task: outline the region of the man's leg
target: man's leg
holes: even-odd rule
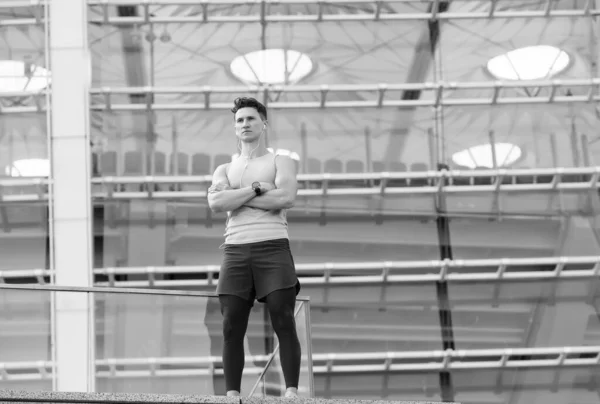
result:
[[[277,290],[269,294],[266,298],[266,302],[271,319],[272,325],[279,341],[280,349],[280,358],[287,390],[285,396],[296,396],[299,381],[301,361],[301,346],[297,334],[294,313],[296,298],[296,289],[294,287],[286,289]]]
[[[244,340],[248,324],[249,315],[251,310],[251,303],[235,295],[220,295],[219,299],[221,307],[221,312],[223,316],[223,335],[224,339],[223,350],[223,365],[227,395],[240,395],[242,375],[245,363]]]

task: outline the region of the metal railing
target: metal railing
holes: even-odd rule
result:
[[[420,1],[423,10],[427,10],[429,3],[431,11],[404,10],[394,8],[411,2],[404,0],[276,0],[198,0],[88,0],[88,4],[99,9],[99,17],[89,17],[89,22],[97,24],[200,23],[280,23],[303,22],[323,23],[330,22],[356,22],[444,20],[510,18],[566,18],[594,16],[600,14],[600,10],[594,7],[595,3],[589,0],[579,9],[553,9],[553,0],[547,0],[535,10],[498,10],[498,0],[489,0],[489,8],[479,11],[455,12],[451,11],[442,13],[437,11],[440,0]],[[152,7],[161,6],[186,6],[200,7],[200,14],[162,16],[154,13]],[[0,8],[39,8],[45,5],[48,0],[8,0],[0,2]],[[142,14],[136,17],[121,17],[110,15],[108,7],[118,5],[141,6]],[[17,25],[34,25],[44,23],[43,19],[32,18],[1,20],[0,25],[10,26]],[[223,15],[222,6],[245,7],[242,13],[238,12],[231,15]],[[347,12],[354,3],[358,5]],[[346,8],[334,7],[343,4]],[[213,5],[220,7],[212,10]],[[289,8],[294,5],[302,7]]]
[[[313,100],[282,100],[268,103],[270,109],[313,109],[406,107],[475,106],[510,105],[517,104],[532,105],[587,103],[595,103],[600,101],[600,78],[577,79],[524,81],[446,82],[360,84],[272,86],[232,86],[214,87],[210,86],[190,87],[111,87],[93,88],[89,91],[92,97],[90,107],[92,111],[141,111],[226,110],[231,109],[231,102],[212,102],[213,95],[255,94],[259,96],[280,99],[282,95],[294,96],[300,94],[304,97],[312,95]],[[2,108],[2,114],[42,112],[48,110],[44,102],[46,90],[34,93],[26,91],[4,93],[0,94],[0,98],[32,97],[34,105],[6,106]],[[186,103],[170,102],[159,103],[154,100],[156,95],[183,95],[197,96],[203,102],[190,102]],[[115,96],[132,95],[146,95],[146,102],[139,103],[119,102],[114,100]],[[486,90],[488,93],[467,97],[456,96],[456,92],[461,90]],[[413,100],[402,99],[401,94],[406,91],[421,91],[423,96]],[[528,89],[535,89],[535,96],[523,91],[521,97],[514,94],[504,95],[502,90],[520,90]],[[355,94],[354,99],[341,101],[336,99],[338,93],[342,93],[346,99],[349,94]],[[565,93],[568,89],[573,95],[559,95]]]
[[[150,376],[177,376],[186,375],[189,371],[193,374],[212,375],[222,374],[222,370],[214,370],[214,365],[222,362],[221,358],[212,356],[201,358],[137,358],[123,359],[117,358],[95,359],[96,377],[145,377],[146,373]],[[76,293],[94,295],[118,294],[123,295],[180,296],[218,299],[218,294],[198,291],[119,288],[46,285],[17,285],[0,283],[0,292],[7,290],[54,293]],[[0,381],[19,381],[52,379],[55,366],[55,361],[0,362]],[[308,297],[299,296],[295,299],[298,303],[294,314],[296,318],[303,309],[305,315],[303,327],[308,334],[306,338],[308,345],[304,354],[304,362],[308,365],[309,391],[310,397],[314,396],[314,391],[312,365],[312,353],[310,327],[310,301]],[[274,351],[267,355],[248,357],[256,363],[264,362],[264,368],[256,367],[245,370],[246,374],[262,376],[266,371],[266,367],[270,365],[279,349],[279,345],[276,345]],[[203,365],[209,365],[206,369],[164,370],[158,369],[162,365],[187,365]],[[130,370],[116,369],[125,365],[137,365],[148,366],[148,370]],[[90,310],[88,314],[93,316],[94,311]],[[102,367],[106,367],[107,371],[102,371]],[[258,386],[258,381],[254,387]]]
[[[264,97],[275,96],[279,99],[284,95],[313,95],[314,101],[278,101],[268,103],[271,109],[371,108],[394,107],[419,107],[496,105],[511,104],[532,104],[596,102],[600,100],[600,78],[589,78],[584,79],[459,82],[446,82],[400,83],[312,85],[234,86],[214,87],[210,86],[184,87],[112,87],[92,88],[89,93],[93,96],[101,96],[104,102],[98,102],[96,98],[92,98],[91,109],[115,111],[130,110],[188,110],[231,109],[231,102],[212,102],[212,95],[231,95],[243,93],[255,93]],[[203,103],[155,103],[152,99],[154,95],[183,95],[199,95],[203,99]],[[133,94],[148,96],[148,102],[139,104],[113,102],[113,96]],[[502,91],[511,89],[520,90],[526,88],[533,88],[546,91],[538,91],[536,97],[525,93],[521,96],[503,96]],[[465,98],[454,95],[459,90],[489,90],[489,97],[481,96]],[[414,100],[402,100],[400,96],[405,91],[421,91],[422,96]],[[336,99],[338,94],[342,94],[347,98],[349,94],[355,94],[355,99],[342,101]],[[561,96],[559,91],[568,89],[575,94]],[[576,94],[584,90],[586,94]]]
[[[579,367],[595,368],[600,365],[600,346],[579,346],[573,347],[523,348],[441,350],[404,352],[334,353],[312,354],[313,372],[318,375],[329,375],[343,373],[431,372],[472,370],[477,369],[519,369],[554,368],[558,372],[566,368]],[[179,377],[220,375],[223,371],[213,370],[215,364],[220,364],[221,359],[216,357],[178,357],[167,358],[149,357],[145,358],[116,358],[96,360],[96,378],[115,378]],[[37,362],[22,362],[0,363],[0,381],[33,380],[48,379],[52,377],[52,361],[41,361]],[[248,363],[266,361],[270,357],[263,355],[246,357]],[[244,371],[250,374],[260,374],[262,368],[248,365]],[[137,370],[124,370],[123,366],[137,366]]]
[[[296,271],[304,285],[400,284],[408,284],[446,282],[486,282],[594,279],[600,277],[600,256],[593,256],[481,259],[402,261],[331,262],[304,264],[296,263]],[[106,277],[107,281],[97,281],[96,286],[161,287],[169,287],[216,286],[220,265],[199,265],[193,266],[106,267],[93,269],[95,277]],[[0,285],[17,279],[34,278],[40,284],[46,284],[55,272],[45,269],[0,271]],[[207,279],[187,279],[173,280],[157,279],[158,276],[176,274],[180,277],[202,274]],[[117,280],[118,275],[145,275],[148,279],[128,281]]]
[[[406,0],[388,0],[384,1],[372,0],[323,0],[260,0],[248,2],[247,0],[178,0],[174,2],[163,0],[88,0],[89,5],[103,7],[103,15],[98,18],[92,18],[91,22],[109,24],[156,23],[230,23],[234,22],[247,23],[255,22],[260,23],[310,22],[377,21],[443,20],[462,19],[565,17],[592,16],[600,14],[600,10],[594,8],[594,1],[587,1],[582,9],[553,9],[553,0],[547,0],[540,10],[497,11],[497,0],[490,0],[490,10],[478,12],[437,12],[440,0],[420,1],[424,10],[430,3],[432,11],[415,12],[411,8],[410,12],[395,9],[394,6],[411,3]],[[162,16],[153,14],[151,8],[155,5],[181,5],[200,6],[202,11],[199,15]],[[115,17],[108,14],[107,6],[112,4],[143,5],[143,12],[141,16],[132,18]],[[243,13],[228,16],[221,13],[211,14],[210,6],[247,6]],[[279,6],[304,6],[304,9],[280,7]],[[331,6],[341,5],[354,12],[344,12],[344,8]],[[272,6],[274,13],[270,14]],[[358,6],[352,8],[353,3]]]
[[[298,197],[313,198],[317,199],[329,196],[360,196],[462,194],[514,192],[538,192],[587,191],[600,189],[600,166],[573,168],[462,170],[451,170],[412,172],[329,173],[319,174],[297,174],[297,180],[299,184]],[[97,200],[158,199],[186,199],[207,198],[207,191],[161,190],[160,185],[200,185],[208,189],[212,179],[212,175],[196,176],[166,176],[109,176],[92,178],[92,197]],[[15,190],[15,192],[0,192],[0,202],[31,202],[48,200],[47,188],[51,180],[44,178],[0,179],[0,189]],[[140,190],[134,191],[121,189],[124,185],[136,186]],[[484,180],[487,184],[480,184],[480,180]],[[21,192],[20,188],[27,188]]]

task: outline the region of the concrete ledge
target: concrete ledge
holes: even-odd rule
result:
[[[115,403],[138,404],[162,404],[179,403],[202,404],[240,404],[240,399],[221,396],[191,395],[157,394],[103,393],[54,392],[38,391],[40,392],[29,391],[0,390],[0,402],[5,403],[29,402],[30,403]]]
[[[360,400],[345,399],[341,400],[323,399],[290,399],[271,397],[264,398],[252,397],[234,397],[199,395],[151,394],[105,393],[87,393],[51,392],[41,391],[37,392],[9,390],[0,390],[0,403],[45,403],[49,404],[78,403],[106,403],[143,404],[173,404],[177,403],[202,404],[279,404],[291,402],[305,404],[421,404],[441,404],[441,403],[406,401]],[[449,404],[459,404],[457,403],[445,403]]]
[[[364,400],[342,399],[323,399],[313,398],[309,399],[307,398],[293,399],[295,400],[289,399],[273,397],[260,398],[258,397],[241,397],[241,404],[283,404],[288,403],[311,404],[461,404],[459,403],[448,403],[416,401],[397,401],[375,400]]]

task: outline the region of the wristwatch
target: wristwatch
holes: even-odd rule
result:
[[[260,186],[260,182],[253,182],[252,185],[252,187],[255,192],[257,196],[260,196],[262,192]]]

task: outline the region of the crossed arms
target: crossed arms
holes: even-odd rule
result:
[[[274,184],[261,182],[262,195],[257,196],[254,190],[250,186],[238,189],[232,189],[226,175],[226,165],[219,166],[215,171],[212,184],[208,191],[208,203],[213,213],[231,211],[243,206],[247,206],[267,210],[289,209],[293,207],[297,192],[297,183],[296,178],[295,165],[292,159],[286,156],[279,156],[276,160],[277,171]]]

